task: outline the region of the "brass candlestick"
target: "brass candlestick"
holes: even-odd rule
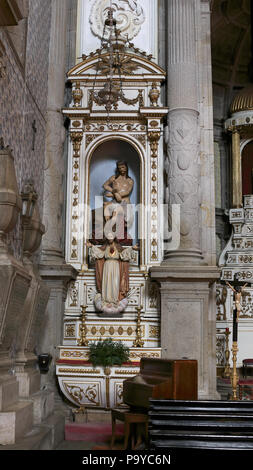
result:
[[[225,364],[225,368],[223,373],[223,377],[226,378],[226,377],[230,377],[231,373],[230,368],[229,357],[230,359],[229,342],[229,338],[230,332],[228,328],[227,328],[225,332],[225,343],[226,341],[225,348],[225,360],[226,360]]]
[[[238,378],[236,366],[237,362],[238,345],[236,340],[232,344],[232,357],[233,367],[231,375],[231,382],[233,394],[232,396],[232,400],[238,400],[237,389],[238,382],[239,378]]]
[[[141,327],[141,311],[143,308],[143,306],[139,306],[141,307],[136,307],[137,313],[137,323],[136,334],[136,338],[134,342],[133,343],[133,347],[139,348],[137,347],[143,347],[144,345],[144,340],[142,340]]]
[[[86,321],[86,309],[87,307],[82,305],[81,307],[82,311],[81,318],[80,337],[80,338],[78,341],[78,345],[81,346],[88,346],[89,342],[86,337],[87,332]]]

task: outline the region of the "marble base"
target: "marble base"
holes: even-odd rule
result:
[[[0,413],[0,445],[14,444],[18,438],[22,436],[28,432],[32,428],[33,422],[33,403],[28,401],[21,401]]]
[[[34,424],[40,424],[50,416],[53,414],[54,410],[54,392],[42,391],[35,393],[32,397],[31,395],[31,399],[33,402],[34,406],[33,410],[34,416]]]
[[[40,374],[38,370],[31,370],[33,371],[16,372],[16,376],[19,384],[19,396],[23,398],[27,398],[29,397],[40,390],[40,386],[41,378]]]
[[[13,404],[17,402],[18,401],[18,397],[19,387],[18,382],[15,376],[5,375],[7,376],[4,376],[0,377],[0,412],[5,410]]]
[[[219,277],[219,270],[213,266],[173,266],[163,265],[159,267],[152,267],[150,271],[151,277],[160,283],[161,301],[161,337],[162,357],[172,359],[196,359],[198,363],[198,399],[217,399],[216,382],[216,321],[215,282]]]

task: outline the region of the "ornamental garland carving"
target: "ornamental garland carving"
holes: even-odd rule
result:
[[[141,27],[145,20],[145,16],[144,11],[139,0],[112,0],[112,4],[111,4],[117,24],[118,29],[120,30],[122,35],[127,36],[131,40],[141,31]],[[95,0],[92,5],[89,19],[92,33],[101,39],[103,34],[104,22],[107,16],[108,10],[110,6],[110,0]]]
[[[64,383],[64,386],[67,392],[74,401],[80,405],[81,405],[85,403],[90,403],[94,405],[98,406],[100,402],[99,384],[85,384],[81,387],[77,385],[71,385],[67,383]]]
[[[140,131],[145,132],[146,130],[146,125],[139,123],[130,122],[122,123],[115,123],[100,122],[96,123],[90,123],[85,125],[85,130],[89,132],[101,132],[114,131],[112,132],[123,131],[128,132],[133,131],[135,132]]]

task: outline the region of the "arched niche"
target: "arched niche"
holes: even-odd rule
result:
[[[128,168],[128,176],[132,178],[134,182],[133,189],[130,196],[130,203],[137,206],[141,203],[140,196],[141,192],[140,188],[141,174],[141,166],[139,152],[127,140],[115,139],[106,140],[99,143],[92,153],[90,158],[89,169],[89,203],[91,210],[100,208],[100,206],[96,206],[96,196],[100,196],[100,198],[104,196],[104,190],[103,185],[115,172],[118,161],[126,161]],[[137,212],[135,212],[135,222],[129,232],[130,236],[133,238],[133,242],[137,244],[138,238],[138,219]]]
[[[246,144],[243,148],[241,153],[242,165],[242,195],[244,195],[253,194],[253,140],[252,140]]]

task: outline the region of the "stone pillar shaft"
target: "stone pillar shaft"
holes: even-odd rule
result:
[[[203,264],[200,246],[200,235],[199,182],[200,178],[199,171],[199,135],[197,85],[197,70],[195,24],[195,0],[171,0],[168,4],[168,102],[169,109],[168,118],[168,129],[167,140],[169,164],[168,175],[169,197],[170,204],[180,204],[180,246],[178,250],[167,252],[165,257],[170,264]]]
[[[65,74],[66,40],[67,18],[67,0],[52,0],[52,7],[51,34],[50,40],[49,61],[48,88],[47,121],[46,140],[44,200],[44,213],[43,222],[46,228],[46,233],[43,238],[42,247],[42,263],[61,263],[63,258],[62,253],[62,224],[63,202],[63,176],[64,172],[63,155],[63,146],[65,138],[65,132],[61,110],[64,104]]]
[[[233,167],[232,184],[233,188],[232,195],[232,207],[238,208],[242,206],[242,181],[241,166],[240,143],[240,135],[238,130],[234,129],[232,133],[232,169]]]
[[[48,87],[47,118],[46,140],[44,202],[43,222],[46,229],[42,242],[42,247],[40,271],[41,276],[50,290],[50,296],[40,339],[39,353],[50,353],[53,357],[49,373],[43,376],[44,384],[56,391],[56,384],[54,363],[58,353],[57,347],[62,343],[62,321],[66,294],[69,281],[75,278],[76,272],[72,266],[66,264],[63,255],[63,212],[64,196],[63,191],[64,169],[63,147],[66,135],[63,123],[62,109],[64,105],[65,82],[67,22],[68,0],[52,0],[52,13],[49,58]]]
[[[150,267],[151,278],[159,282],[161,295],[161,338],[162,358],[185,358],[198,360],[198,391],[199,399],[217,399],[216,384],[216,320],[215,283],[220,274],[216,266],[203,263],[201,233],[205,228],[210,235],[206,243],[206,253],[210,248],[209,239],[213,240],[213,226],[208,227],[204,218],[200,213],[200,184],[203,200],[203,186],[207,186],[204,192],[210,205],[214,203],[214,192],[211,186],[213,179],[211,152],[205,156],[206,179],[201,184],[200,165],[200,154],[201,146],[209,150],[207,139],[210,139],[209,110],[206,102],[199,108],[200,96],[206,96],[202,89],[211,89],[211,75],[207,72],[206,53],[210,48],[210,36],[202,34],[211,12],[202,13],[203,2],[199,0],[171,0],[167,2],[168,10],[168,127],[167,131],[168,161],[166,166],[168,187],[169,204],[180,204],[181,213],[180,230],[180,244],[179,249],[165,253],[165,259],[161,265]],[[203,134],[203,122],[209,134]],[[204,138],[206,146],[203,146]]]

